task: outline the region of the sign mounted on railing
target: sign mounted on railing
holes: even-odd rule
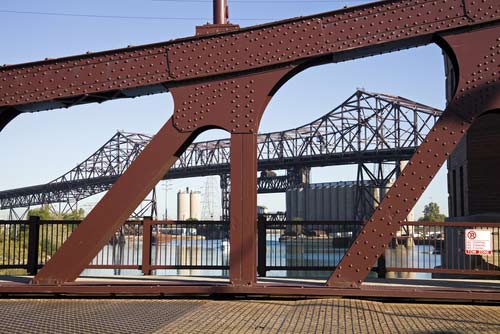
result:
[[[465,229],[465,253],[471,255],[488,255],[492,254],[491,231],[486,230]]]

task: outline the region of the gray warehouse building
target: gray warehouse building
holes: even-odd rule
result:
[[[348,181],[346,182],[339,182],[308,184],[300,188],[288,190],[286,193],[286,208],[287,220],[298,219],[309,221],[322,220],[337,220],[352,221],[366,218],[370,216],[380,199],[380,194],[381,190],[366,183],[361,188],[356,181]]]

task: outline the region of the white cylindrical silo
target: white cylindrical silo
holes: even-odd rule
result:
[[[189,218],[199,220],[201,220],[201,193],[199,192],[191,192],[190,195],[190,214]]]
[[[188,191],[186,189],[186,192],[183,192],[179,191],[177,195],[177,220],[182,221],[189,219],[191,216],[191,212],[190,195]]]

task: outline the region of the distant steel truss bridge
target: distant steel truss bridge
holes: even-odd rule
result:
[[[258,138],[258,168],[261,172],[258,182],[258,193],[271,193],[282,192],[309,182],[310,168],[335,165],[358,164],[357,181],[365,185],[367,180],[383,188],[390,178],[399,173],[399,162],[409,159],[422,142],[441,114],[440,110],[400,97],[357,90],[353,95],[330,112],[310,123],[290,130],[260,134]],[[12,211],[17,208],[27,208],[47,204],[59,204],[66,211],[74,209],[79,201],[108,190],[151,140],[151,135],[118,131],[114,136],[89,157],[67,173],[45,184],[0,191],[0,209]],[[164,177],[170,179],[217,175],[221,176],[223,218],[228,218],[229,202],[230,138],[192,143]],[[393,162],[393,169],[384,172],[383,165]],[[286,170],[286,175],[276,175],[273,170]],[[374,164],[378,166],[377,172],[369,168],[366,164]]]

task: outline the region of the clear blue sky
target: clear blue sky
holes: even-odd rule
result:
[[[211,20],[211,2],[132,0],[80,1],[46,0],[5,0],[0,3],[0,28],[2,32],[0,47],[0,64],[11,64],[70,55],[162,41],[193,35],[195,27]],[[155,133],[174,111],[169,93],[136,99],[111,101],[103,104],[90,104],[67,109],[21,115],[0,132],[0,190],[48,182],[72,168],[98,148],[119,129],[131,132]],[[261,132],[283,130],[304,124],[326,113],[348,97],[359,87],[371,91],[403,96],[434,107],[445,108],[444,72],[441,51],[436,45],[423,47],[344,63],[325,65],[307,70],[292,79],[273,98],[262,121]],[[301,1],[280,3],[272,2],[239,2],[229,0],[231,22],[246,26],[263,23],[268,21],[332,10],[348,5],[360,4],[367,1]],[[447,214],[446,170],[442,169],[415,209],[418,216],[424,205],[431,200],[437,202]],[[313,170],[313,182],[323,182],[353,179],[356,172],[351,168],[325,168]],[[200,190],[204,180],[187,180],[173,181],[169,193],[169,215],[175,217],[174,193],[182,187],[188,186]],[[284,210],[284,195],[259,195],[259,204],[264,204],[272,210]],[[224,135],[219,132],[209,132],[203,138],[212,138]],[[160,211],[163,212],[164,190],[159,195]],[[72,16],[46,15],[50,14],[72,14]],[[117,18],[90,16],[113,16]]]

